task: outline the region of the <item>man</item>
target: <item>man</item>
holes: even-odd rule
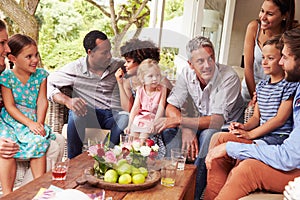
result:
[[[294,128],[289,137],[280,145],[269,145],[247,144],[226,141],[238,141],[230,134],[217,137],[217,146],[209,151],[206,159],[206,163],[208,170],[208,184],[205,196],[206,199],[238,199],[258,189],[282,193],[286,185],[296,177],[300,177],[300,91],[300,87],[298,86],[293,103]],[[281,39],[284,45],[282,52],[283,56],[279,62],[285,71],[285,80],[293,82],[300,82],[300,28],[295,28],[284,33]],[[239,162],[235,161],[242,160]]]
[[[102,32],[95,30],[88,33],[85,37],[83,43],[87,55],[77,60],[50,74],[48,78],[48,99],[64,105],[70,109],[69,113],[67,133],[68,157],[72,158],[78,155],[82,152],[83,141],[85,137],[85,128],[88,127],[110,129],[111,133],[110,137],[111,145],[118,144],[120,135],[128,123],[128,114],[119,114],[120,108],[119,92],[116,90],[117,84],[116,85],[115,71],[125,63],[123,61],[112,58],[111,51],[111,44],[106,35]],[[73,91],[72,98],[64,94],[59,89],[66,86],[71,86]]]
[[[198,155],[195,161],[198,170],[197,174],[195,199],[199,199],[206,185],[206,173],[205,158],[207,153],[210,140],[213,134],[219,131],[224,124],[233,121],[238,121],[243,112],[243,101],[240,92],[240,79],[231,67],[226,66],[215,63],[215,55],[213,46],[210,40],[204,37],[198,36],[188,42],[186,47],[189,67],[184,68],[177,80],[176,84],[167,100],[168,104],[166,110],[167,117],[156,122],[156,128],[159,132],[166,128],[172,128],[180,126],[182,134],[182,149],[187,148],[192,159]],[[180,111],[189,94],[199,113],[199,117],[182,117]],[[170,139],[172,130],[168,129],[163,132],[163,137]]]

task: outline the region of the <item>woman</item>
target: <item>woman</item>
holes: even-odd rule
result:
[[[160,54],[159,49],[153,42],[147,40],[143,41],[138,39],[131,39],[124,44],[121,48],[121,55],[125,58],[126,62],[123,69],[121,68],[116,72],[116,76],[120,92],[121,106],[124,111],[130,112],[134,101],[136,90],[140,83],[137,77],[137,70],[141,62],[146,59],[152,59],[159,62],[160,58]],[[167,78],[163,77],[162,80],[162,85],[163,85],[170,90],[172,86],[170,82]]]
[[[242,95],[245,102],[248,103],[252,98],[255,91],[255,87],[258,82],[266,78],[266,76],[261,65],[262,61],[262,51],[261,53],[262,44],[273,36],[283,33],[286,30],[290,30],[293,26],[294,22],[295,8],[295,0],[265,0],[262,5],[259,15],[259,19],[251,21],[248,25],[245,37],[244,46],[244,62],[245,66],[244,75],[244,79],[242,82]]]

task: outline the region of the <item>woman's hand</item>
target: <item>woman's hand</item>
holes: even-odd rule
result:
[[[31,121],[33,122],[29,123],[28,127],[31,131],[32,132],[37,135],[45,136],[46,134],[43,124],[37,122]]]
[[[122,69],[123,68],[119,68],[115,73],[115,77],[116,77],[118,83],[123,83],[123,79],[125,74],[124,73]]]
[[[250,139],[248,140],[254,139],[250,136],[252,135],[250,131],[246,131],[241,129],[236,129],[232,131],[229,132],[235,135],[239,138]]]

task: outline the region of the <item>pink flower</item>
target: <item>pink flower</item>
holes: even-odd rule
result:
[[[117,159],[116,156],[113,151],[107,151],[105,154],[105,162],[112,163],[117,163]]]
[[[88,150],[87,151],[89,156],[93,157],[97,155],[99,153],[97,152],[98,150],[97,146],[90,146]]]

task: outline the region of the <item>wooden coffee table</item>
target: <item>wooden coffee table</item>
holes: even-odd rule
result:
[[[65,189],[77,189],[87,194],[94,193],[101,190],[99,188],[93,187],[87,184],[83,185],[77,185],[76,180],[82,176],[84,169],[86,169],[93,166],[94,162],[93,158],[89,157],[86,152],[70,160],[70,164],[68,173],[66,181],[53,181],[51,171],[25,185],[16,190],[10,194],[0,199],[14,199],[31,200],[37,193],[41,188],[47,188],[52,185]],[[145,190],[141,191],[127,192],[120,192],[108,190],[105,190],[106,193],[106,197],[112,197],[113,200],[117,200],[121,199],[128,200],[136,199],[155,200],[159,199],[170,200],[185,199],[189,200],[194,198],[196,175],[196,167],[193,165],[187,164],[184,171],[178,171],[176,178],[176,183],[174,187],[168,188],[158,184],[152,188]]]

